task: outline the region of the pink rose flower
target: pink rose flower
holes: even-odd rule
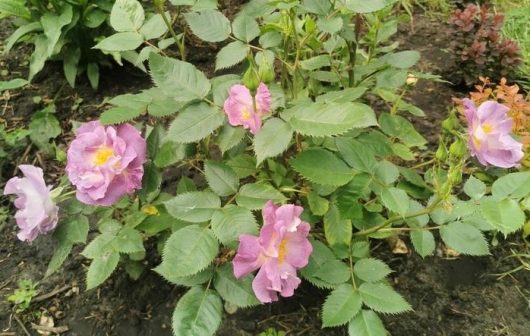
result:
[[[243,85],[235,85],[230,88],[229,95],[224,104],[224,112],[228,115],[229,123],[233,126],[237,126],[241,125],[246,129],[250,129],[251,134],[256,134],[261,129],[262,123],[262,117],[269,113],[271,108],[271,95],[269,89],[264,83],[260,83],[257,89],[256,96],[253,98],[248,88]]]
[[[241,235],[239,248],[233,262],[234,274],[236,278],[240,278],[258,269],[259,270],[252,284],[255,295],[261,302],[266,303],[278,300],[278,294],[284,297],[291,297],[301,281],[297,276],[297,270],[307,265],[312,250],[312,246],[307,238],[311,226],[299,218],[304,208],[290,204],[276,207],[270,200],[263,208],[263,219],[264,223],[259,237],[248,235]]]
[[[477,109],[473,101],[464,98],[464,111],[468,124],[468,135],[469,133],[468,146],[472,156],[476,157],[480,163],[486,166],[491,165],[503,168],[508,168],[517,166],[519,161],[523,158],[524,154],[522,150],[523,144],[512,138],[511,134],[513,125],[513,120],[507,114],[509,108],[502,104],[492,101],[487,101],[481,104]]]
[[[92,205],[110,206],[116,202],[123,196],[140,188],[144,171],[143,165],[145,161],[146,151],[146,142],[142,137],[139,131],[129,124],[123,124],[117,127],[101,125],[99,121],[93,121],[84,124],[76,130],[76,137],[72,142],[68,150],[66,171],[71,182],[77,189],[76,197],[81,202]]]
[[[56,227],[58,220],[58,208],[52,199],[50,194],[51,186],[46,186],[43,176],[43,169],[30,165],[20,165],[19,168],[25,176],[23,178],[13,177],[5,184],[4,195],[13,194],[18,195],[14,203],[18,210],[15,215],[16,222],[21,231],[16,236],[22,241],[33,241],[38,235],[46,233],[52,230]]]

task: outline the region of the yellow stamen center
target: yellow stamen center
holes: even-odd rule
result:
[[[287,241],[288,240],[284,239],[280,242],[278,253],[278,262],[281,263],[283,262],[287,253]]]
[[[252,117],[250,112],[247,107],[243,107],[241,111],[241,118],[244,120],[250,120],[251,118]]]
[[[143,208],[143,212],[148,215],[154,216],[155,215],[159,215],[159,211],[158,210],[155,206],[151,205],[149,205]]]
[[[105,146],[103,146],[97,150],[94,157],[93,161],[94,165],[99,166],[106,164],[110,157],[114,155],[112,148]]]
[[[487,123],[486,123],[482,125],[482,130],[483,128],[484,133],[488,134],[492,132],[493,130],[493,126],[491,124]]]

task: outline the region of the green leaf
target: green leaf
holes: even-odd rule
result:
[[[330,66],[331,60],[329,55],[320,55],[302,61],[301,60],[300,65],[303,69],[311,71],[322,68],[323,67]],[[350,101],[352,100],[347,100]]]
[[[147,105],[139,105],[135,106],[123,106],[113,107],[107,110],[100,115],[100,120],[104,125],[108,125],[117,124],[129,121],[134,119],[140,116],[144,112]]]
[[[163,143],[161,147],[157,150],[156,155],[154,162],[157,167],[162,168],[169,166],[181,160],[185,157],[186,153],[186,144],[180,144],[170,141]]]
[[[357,13],[366,13],[375,12],[380,10],[391,4],[395,3],[398,0],[372,0],[368,1],[364,0],[345,0],[346,9],[347,8]]]
[[[348,332],[349,336],[387,336],[388,334],[380,318],[374,311],[370,310],[361,310],[350,322],[348,328]]]
[[[75,83],[77,75],[79,61],[81,56],[81,52],[79,48],[73,50],[69,50],[64,57],[63,62],[63,71],[68,82],[72,88],[75,87]]]
[[[401,295],[396,292],[393,288],[386,284],[382,283],[371,283],[365,282],[358,288],[363,301],[367,306],[376,311],[384,313],[395,314],[411,310],[411,307]]]
[[[407,69],[415,65],[420,59],[420,52],[412,50],[408,50],[406,51],[402,51],[394,53],[386,54],[383,58],[388,64],[394,67],[401,69]]]
[[[373,173],[374,170],[377,163],[374,154],[369,147],[366,146],[354,139],[350,138],[342,137],[337,137],[335,141],[337,148],[348,165],[356,170],[369,173]]]
[[[215,71],[219,70],[229,68],[243,61],[246,57],[249,51],[249,46],[239,41],[235,41],[228,44],[221,49],[216,57]]]
[[[217,255],[219,249],[219,245],[213,233],[210,229],[201,227],[197,225],[191,225],[174,232],[167,240],[164,247],[162,259],[162,263],[154,269],[161,274],[170,274],[170,277],[183,277],[195,274],[209,266]]]
[[[241,127],[234,127],[226,123],[221,129],[219,133],[218,139],[217,139],[219,147],[223,153],[227,152],[229,150],[239,144],[243,139],[246,134],[246,130]]]
[[[343,27],[343,21],[342,17],[336,16],[338,17],[330,17],[332,18],[325,17],[321,17],[317,22],[317,27],[322,31],[329,34],[335,34],[340,31]]]
[[[485,195],[486,191],[486,187],[485,183],[479,180],[473,176],[471,175],[464,185],[463,189],[466,194],[470,197],[476,200],[480,199],[481,197]]]
[[[358,313],[361,308],[362,302],[358,291],[353,288],[350,284],[343,284],[334,289],[327,298],[323,306],[322,317],[323,323],[323,327],[336,327],[345,324],[353,318]]]
[[[382,130],[390,136],[394,136],[400,139],[406,145],[410,147],[416,146],[420,147],[424,145],[426,142],[425,138],[418,133],[410,122],[404,118],[400,116],[396,115],[391,115],[387,113],[382,113],[379,119],[379,122]]]
[[[382,280],[392,272],[388,265],[381,261],[377,259],[371,258],[365,258],[359,260],[355,263],[354,270],[355,275],[364,281],[369,282],[377,282]]]
[[[67,241],[73,244],[78,243],[85,244],[87,237],[89,229],[89,222],[87,217],[82,215],[77,215],[79,216],[69,217],[61,222],[54,235],[61,241]]]
[[[255,19],[249,16],[239,14],[234,20],[232,24],[233,32],[236,38],[248,43],[255,39],[255,38],[259,36],[260,32],[259,26]]]
[[[97,44],[94,48],[99,49],[110,52],[117,52],[130,50],[134,50],[140,46],[143,42],[143,37],[139,33],[135,32],[119,32],[104,39]]]
[[[258,305],[260,303],[255,296],[252,287],[253,275],[246,276],[241,279],[236,279],[233,272],[232,264],[228,263],[218,268],[214,281],[214,287],[224,300],[238,307],[244,308]]]
[[[300,104],[283,112],[282,116],[286,119],[289,115],[288,121],[294,130],[302,134],[312,136],[329,136],[341,134],[353,128],[362,128],[377,125],[374,112],[369,106],[359,103],[348,102],[344,103],[333,103],[317,102],[309,104]]]
[[[7,81],[0,81],[0,93],[7,90],[11,90],[20,88],[28,84],[28,81],[24,79],[18,78]]]
[[[216,10],[205,10],[201,11],[184,14],[185,19],[193,33],[201,39],[208,42],[221,42],[228,38],[231,32],[230,21],[220,12]]]
[[[147,40],[155,39],[159,38],[168,31],[168,27],[167,27],[161,14],[155,14],[150,17],[142,26],[139,32],[143,35],[144,39]],[[165,13],[166,17],[171,20],[169,13]]]
[[[279,118],[270,118],[265,123],[260,131],[254,138],[254,148],[257,158],[257,163],[259,164],[268,158],[277,156],[282,153],[288,148],[293,135],[293,131],[289,125]]]
[[[223,113],[216,108],[205,103],[197,103],[199,104],[190,105],[174,119],[169,128],[167,137],[176,142],[181,143],[189,143],[196,142],[204,138],[213,133],[213,131],[223,124],[225,118]]]
[[[142,237],[139,231],[129,227],[125,227],[119,231],[113,243],[114,249],[119,252],[128,254],[141,252],[145,252],[145,250]]]
[[[240,84],[241,80],[240,76],[232,74],[224,75],[215,77],[211,79],[212,91],[213,100],[215,104],[219,106],[223,106],[224,102],[228,97],[230,88],[236,84]],[[241,127],[231,127],[233,128],[242,129]]]
[[[206,283],[214,276],[214,269],[212,265],[201,271],[195,274],[190,276],[180,277],[175,276],[172,272],[171,268],[169,265],[163,268],[159,267],[154,269],[157,273],[161,275],[163,278],[172,283],[179,286],[191,287]]]
[[[59,269],[66,259],[70,253],[73,247],[73,243],[67,240],[59,240],[58,244],[55,247],[54,253],[49,263],[44,277],[46,278],[52,274]]]
[[[232,158],[227,161],[227,165],[231,167],[235,171],[239,178],[244,178],[250,175],[256,174],[257,171],[256,166],[256,161],[255,157],[247,154],[240,154]]]
[[[399,175],[399,169],[392,163],[383,159],[382,161],[378,162],[375,171],[375,175],[377,179],[378,179],[386,185],[389,185],[393,183],[398,179]]]
[[[381,200],[386,207],[393,212],[400,214],[401,216],[405,216],[409,208],[410,202],[409,197],[406,192],[400,189],[392,187],[390,188],[386,188],[382,190],[381,195]]]
[[[328,212],[329,206],[329,202],[328,200],[324,198],[319,196],[318,193],[313,190],[307,195],[308,202],[312,213],[317,216],[321,216]]]
[[[313,247],[313,251],[309,257],[309,261],[306,267],[301,269],[301,275],[306,279],[316,286],[320,288],[333,288],[334,284],[327,282],[315,277],[315,274],[323,273],[321,271],[322,267],[332,261],[338,261],[332,251],[325,245],[322,242],[314,240],[310,240]],[[347,268],[347,273],[349,273],[349,269]]]
[[[42,30],[42,26],[40,22],[33,22],[21,26],[16,29],[5,41],[5,46],[3,50],[3,55],[7,55],[15,44],[23,37],[31,32],[38,31]]]
[[[218,295],[213,290],[204,290],[199,287],[194,287],[181,297],[176,307],[172,317],[172,323],[173,335],[178,336],[210,336],[214,335],[222,320],[222,302]]]
[[[471,255],[488,255],[490,254],[487,242],[484,237],[481,231],[472,225],[459,222],[455,222],[442,226],[440,229],[440,235],[445,244],[446,244],[453,249],[461,253]]]
[[[92,89],[97,89],[99,84],[99,65],[96,63],[88,63],[87,66],[87,76],[91,85]]]
[[[435,240],[433,235],[430,231],[426,230],[415,230],[410,233],[410,237],[413,245],[418,254],[424,258],[427,256],[432,255],[435,249]]]
[[[112,242],[115,238],[114,234],[107,233],[103,233],[92,240],[84,249],[81,254],[87,258],[92,259],[102,256],[105,252],[113,251]]]
[[[530,192],[530,170],[525,172],[519,172],[511,173],[499,178],[493,183],[492,188],[492,195],[495,197],[500,199],[508,197],[514,199],[519,199],[527,196]]]
[[[87,272],[87,276],[86,281],[87,291],[98,286],[106,280],[113,273],[117,266],[120,258],[120,254],[116,251],[110,250],[112,251],[107,251],[92,260],[92,261]]]
[[[143,23],[145,18],[145,14],[142,6],[140,2],[136,0],[116,0],[112,8],[110,16],[110,23],[113,29],[119,32],[137,32],[141,27]]]
[[[98,8],[94,6],[95,7],[88,7],[85,12],[82,18],[82,21],[85,26],[89,28],[96,28],[100,26],[105,22],[108,17],[108,12],[105,11]]]
[[[30,82],[36,74],[42,70],[47,59],[48,58],[47,53],[47,38],[43,35],[37,35],[34,40],[35,49],[31,55],[30,59],[30,63],[28,79]]]
[[[331,5],[329,1],[325,0],[303,0],[302,3],[302,8],[311,13],[322,15],[327,15],[330,13]]]
[[[350,272],[349,268],[345,263],[341,261],[336,259],[332,259],[321,265],[319,269],[314,272],[313,276],[319,279],[325,283],[333,285],[339,285],[344,283],[350,279]]]
[[[507,198],[499,201],[498,199],[489,197],[481,199],[480,205],[480,209],[484,217],[493,227],[501,232],[505,235],[512,233],[522,228],[525,222],[525,215],[517,201]]]
[[[196,223],[202,223],[210,220],[215,210],[219,209],[221,205],[221,202],[218,196],[211,192],[207,191],[197,191],[195,192],[190,192],[178,195],[164,203],[169,214],[178,219],[185,221]]]
[[[245,234],[256,235],[258,232],[258,225],[255,218],[249,209],[238,206],[230,205],[227,206],[214,212],[211,222],[211,226],[212,230],[221,243],[225,245],[233,244],[238,241],[241,234]]]
[[[59,122],[54,114],[50,113],[46,113],[40,112],[41,113],[34,114],[31,121],[29,125],[30,137],[31,141],[41,148],[44,148],[49,145],[50,139],[54,138],[60,135],[62,130]]]
[[[349,88],[342,90],[336,91],[332,91],[322,95],[316,97],[316,102],[327,102],[327,103],[331,102],[342,103],[355,101],[359,98],[367,91],[367,87],[357,87],[353,88]]]
[[[204,169],[205,177],[210,187],[217,195],[222,196],[227,196],[235,194],[237,192],[239,185],[239,180],[236,174],[232,168],[223,163],[209,160],[204,163]]]
[[[44,34],[47,40],[47,49],[46,56],[49,57],[56,53],[55,49],[57,44],[58,43],[62,33],[62,28],[66,26],[72,22],[73,14],[72,7],[69,5],[64,5],[61,9],[59,16],[50,12],[45,12],[40,19]]]
[[[332,205],[329,209],[328,213],[324,217],[324,230],[326,239],[329,245],[334,245],[338,244],[349,245],[351,240],[352,234],[352,224],[351,220],[341,218],[338,210],[336,206]]]
[[[8,16],[14,16],[29,20],[31,19],[31,14],[29,10],[26,5],[26,0],[0,0],[0,14]]]
[[[341,160],[334,154],[326,150],[318,148],[306,150],[300,153],[290,161],[291,166],[301,175],[305,178],[313,182],[325,185],[341,186],[347,183],[353,178],[354,174],[352,170]]]
[[[253,210],[261,209],[267,201],[271,200],[276,203],[282,203],[288,199],[280,192],[272,186],[270,184],[261,182],[262,183],[251,183],[243,185],[240,189],[237,195],[236,200],[237,204],[248,209]]]
[[[194,66],[192,64],[167,57],[161,56],[155,53],[151,53],[149,60],[149,65],[153,82],[169,97],[171,97],[178,101],[186,102],[195,99],[202,99],[210,92],[211,85],[205,75]]]

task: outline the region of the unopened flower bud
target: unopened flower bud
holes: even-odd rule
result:
[[[445,146],[446,145],[440,144],[435,154],[436,159],[440,161],[444,161],[446,160],[448,155],[447,154],[447,150]]]
[[[449,177],[453,185],[456,185],[461,183],[462,181],[462,170],[460,169],[453,169],[450,173]]]
[[[243,83],[249,90],[254,91],[256,90],[260,83],[260,80],[258,74],[254,68],[253,66],[249,66],[243,77]]]
[[[467,153],[467,147],[465,143],[460,139],[458,139],[450,146],[449,150],[450,154],[454,156],[454,157],[461,158]]]
[[[166,1],[164,0],[154,0],[154,4],[156,8],[163,8]]]
[[[261,82],[268,83],[274,80],[275,79],[275,75],[273,67],[271,65],[268,60],[264,57],[261,63],[260,63],[258,72],[258,76],[261,81]]]
[[[413,74],[409,74],[407,75],[406,84],[410,86],[415,86],[418,80],[418,78]]]

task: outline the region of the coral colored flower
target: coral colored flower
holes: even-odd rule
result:
[[[4,195],[13,194],[18,195],[14,203],[18,210],[15,215],[16,222],[21,231],[16,236],[23,241],[33,241],[38,235],[46,233],[52,230],[56,227],[58,220],[58,208],[52,199],[50,194],[51,186],[46,186],[43,176],[43,169],[30,165],[20,165],[19,168],[25,176],[23,178],[13,177],[5,184]]]
[[[297,276],[297,270],[307,265],[309,256],[312,252],[312,246],[307,238],[311,226],[299,218],[304,208],[293,205],[276,206],[270,201],[263,207],[263,219],[264,223],[259,237],[248,235],[241,235],[239,248],[233,262],[234,274],[238,279],[258,269],[259,270],[252,284],[255,295],[261,302],[266,303],[278,300],[278,294],[284,297],[291,297],[301,281]]]
[[[248,88],[242,85],[235,85],[230,88],[229,95],[224,104],[224,110],[228,117],[229,123],[233,126],[237,126],[241,125],[246,129],[250,129],[251,134],[255,134],[261,129],[262,121],[262,117],[270,112],[271,106],[271,97],[269,89],[263,82],[259,84],[255,97],[252,96]]]
[[[108,206],[114,204],[123,196],[141,187],[142,176],[144,172],[143,165],[145,161],[146,149],[146,142],[132,125],[125,124],[115,127],[101,125],[99,121],[93,121],[84,124],[76,130],[76,137],[72,142],[68,150],[66,171],[71,182],[77,189],[76,197],[81,202],[92,205]]]
[[[508,168],[517,166],[519,161],[523,158],[522,144],[512,138],[511,133],[513,125],[513,120],[507,114],[509,108],[502,104],[492,101],[487,101],[481,104],[477,109],[473,101],[464,98],[464,111],[468,124],[468,133],[469,135],[468,146],[471,152],[472,156],[476,156],[480,163],[486,166],[491,165],[503,168]]]

